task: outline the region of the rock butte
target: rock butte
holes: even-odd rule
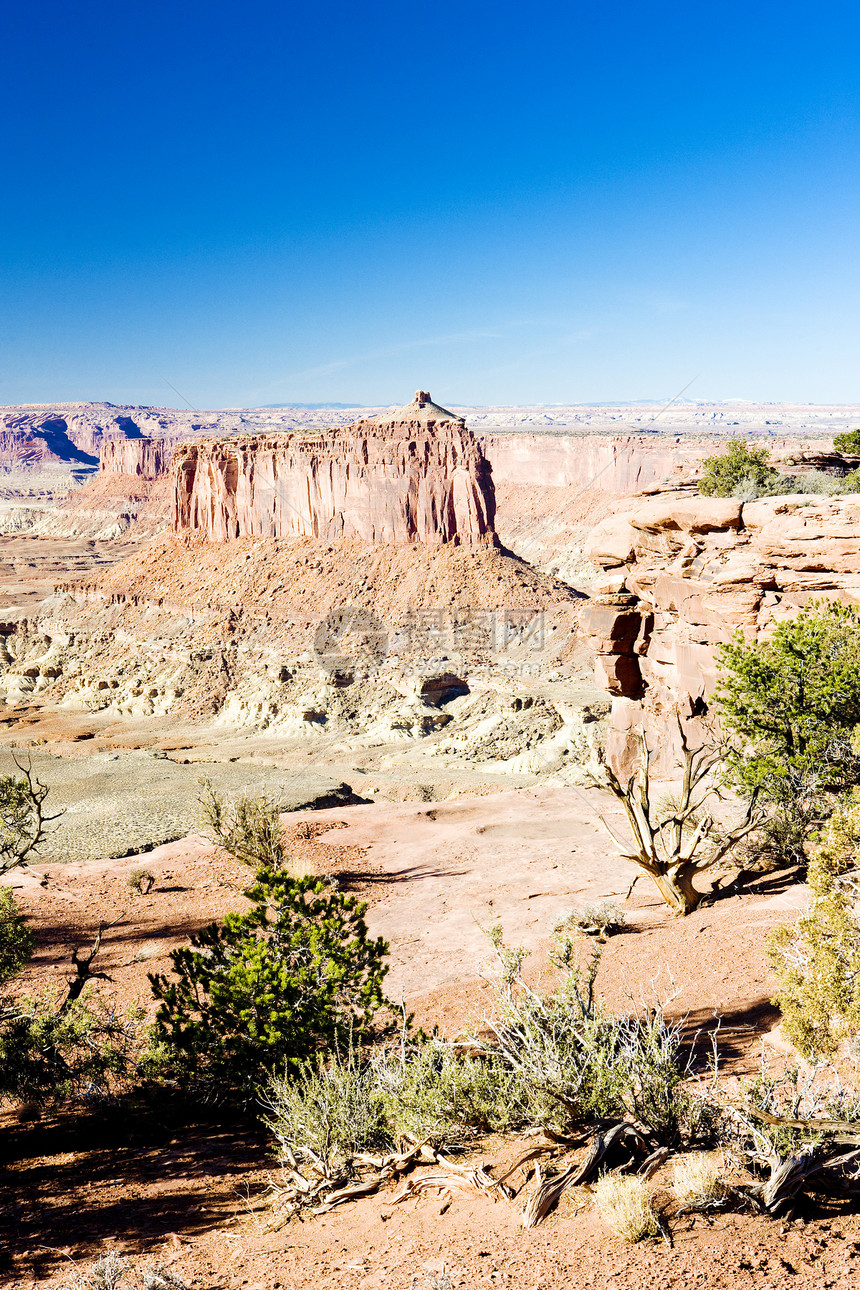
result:
[[[494,672],[490,655],[501,650],[507,664],[533,671],[538,640],[544,660],[562,660],[574,637],[582,596],[501,549],[493,526],[494,492],[489,465],[464,421],[419,392],[411,405],[380,417],[325,431],[212,439],[175,446],[170,480],[163,475],[169,448],[151,441],[105,442],[100,475],[68,502],[98,512],[96,493],[123,489],[142,499],[133,530],[155,514],[161,488],[173,489],[173,530],[89,580],[65,581],[32,621],[11,615],[0,627],[4,693],[10,702],[43,695],[46,701],[128,716],[175,715],[278,730],[286,737],[339,733],[379,743],[424,737],[450,725],[454,714],[440,708],[439,696],[462,699],[462,739],[451,741],[452,754],[520,769],[538,743],[547,747],[536,759],[559,763],[570,747],[585,752],[597,726],[583,703],[559,707],[539,697],[514,701],[511,676]],[[486,753],[488,732],[510,725],[502,752]],[[368,657],[365,646],[379,637],[386,643]],[[462,673],[485,688],[474,697]]]
[[[138,438],[128,439],[116,437],[104,440],[100,448],[99,472],[103,475],[125,475],[141,479],[155,480],[169,475],[173,452],[177,440],[168,438]]]
[[[420,390],[412,403],[383,419],[370,419],[324,432],[206,440],[177,447],[173,455],[174,532],[220,542],[241,537],[308,537],[339,540],[353,537],[365,542],[494,545],[494,494],[489,468],[477,442],[461,418],[432,403],[429,394]]]

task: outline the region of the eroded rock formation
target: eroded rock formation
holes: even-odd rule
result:
[[[419,392],[412,404],[381,419],[369,419],[317,434],[270,435],[205,441],[178,447],[174,453],[174,532],[219,542],[242,537],[307,537],[337,540],[355,538],[368,543],[495,544],[493,489],[490,468],[464,420],[432,403],[425,392]]]
[[[175,439],[147,438],[130,439],[112,438],[101,443],[99,470],[102,475],[125,475],[139,479],[154,480],[166,477],[170,472]]]
[[[133,406],[123,407],[94,402],[7,407],[0,408],[0,470],[33,472],[58,462],[71,468],[96,470],[102,444],[110,440],[169,439],[175,441],[238,433],[278,431],[306,425],[324,425],[353,419],[350,413],[286,409],[240,409],[217,411]]]
[[[339,747],[371,748],[426,740],[427,772],[432,776],[471,775],[474,768],[498,776],[583,774],[609,704],[586,684],[590,660],[576,649],[578,615],[585,598],[489,545],[334,543],[308,539],[240,538],[224,545],[166,536],[88,580],[67,582],[30,617],[8,614],[0,624],[0,708],[35,705],[131,720],[170,715],[172,721],[269,731],[283,741],[334,738]],[[557,699],[534,686],[544,673],[564,679]]]
[[[739,628],[749,640],[766,633],[776,620],[794,613],[816,596],[860,601],[860,496],[821,498],[801,494],[747,502],[678,495],[630,506],[595,527],[585,551],[608,575],[583,616],[583,629],[597,654],[596,681],[614,696],[608,752],[616,767],[628,771],[635,761],[635,731],[649,731],[667,771],[672,762],[670,710],[676,708],[692,723],[703,717],[716,682],[716,650]]]
[[[589,490],[617,497],[648,491],[665,491],[697,476],[704,458],[724,449],[726,436],[674,435],[662,433],[619,435],[552,432],[525,433],[515,432],[480,432],[479,439],[492,468],[495,485],[559,487]],[[789,460],[809,468],[831,463],[832,440],[821,437],[804,440],[771,436],[764,441],[775,465]]]

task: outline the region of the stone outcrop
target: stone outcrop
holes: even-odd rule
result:
[[[125,439],[106,439],[101,443],[99,470],[95,475],[87,475],[82,486],[68,490],[70,480],[66,477],[66,489],[41,497],[22,495],[0,500],[0,534],[28,534],[33,537],[56,538],[84,538],[97,541],[115,541],[128,535],[133,541],[144,541],[169,526],[171,513],[170,466],[174,444],[170,440],[141,438]],[[42,481],[47,477],[44,470],[32,478]]]
[[[181,439],[215,433],[227,434],[242,426],[246,415],[231,412],[200,413],[179,409],[136,407],[123,408],[107,403],[74,403],[0,408],[0,462],[18,467],[56,460],[97,467],[102,444],[110,440],[132,440],[166,438]],[[257,420],[253,412],[251,425]]]
[[[791,615],[816,596],[860,602],[860,496],[820,498],[800,494],[748,502],[694,496],[664,498],[629,507],[595,527],[585,553],[605,569],[606,577],[583,616],[583,629],[596,653],[596,681],[614,696],[608,754],[619,770],[630,770],[635,760],[635,731],[642,729],[651,734],[665,770],[672,769],[670,710],[677,708],[693,724],[703,717],[716,682],[716,650],[739,628],[749,640],[767,633],[776,620]]]
[[[813,451],[829,449],[833,435],[860,423],[860,410],[856,406],[830,407],[755,404],[731,405],[677,404],[663,410],[646,407],[468,408],[468,419],[496,473],[496,484],[551,484],[580,486],[598,474],[608,492],[618,495],[637,491],[678,473],[677,469],[731,435],[759,437],[777,455],[804,446]],[[215,411],[147,406],[121,406],[96,402],[12,405],[0,408],[0,467],[38,468],[40,462],[59,460],[95,466],[103,440],[113,438],[165,438],[187,440],[235,434],[276,433],[341,426],[354,421],[358,410],[338,406],[315,408],[272,407]],[[362,409],[360,415],[387,417],[390,412]]]
[[[426,392],[418,392],[413,403],[380,419],[366,419],[324,432],[209,440],[177,447],[174,453],[174,532],[221,543],[239,537],[306,537],[336,540],[351,538],[370,543],[494,545],[494,494],[489,465],[463,419],[433,404]]]
[[[7,469],[30,471],[39,470],[50,464],[61,463],[92,471],[97,466],[97,456],[74,442],[69,434],[67,423],[61,418],[46,413],[40,417],[7,415],[0,417],[0,463]]]
[[[5,612],[0,623],[0,703],[132,719],[170,715],[175,728],[202,720],[230,728],[268,730],[282,741],[334,739],[363,750],[427,739],[430,773],[471,773],[474,766],[498,776],[581,775],[609,705],[586,684],[590,658],[576,649],[577,619],[585,598],[492,546],[375,544],[298,539],[240,538],[223,545],[164,535],[90,578],[64,582],[30,614]],[[558,702],[534,686],[539,675],[560,679]]]
[[[173,451],[176,441],[171,439],[145,438],[130,439],[112,438],[101,442],[99,470],[104,475],[126,475],[137,479],[154,480],[166,477],[170,474]]]

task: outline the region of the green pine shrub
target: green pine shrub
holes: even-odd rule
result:
[[[217,1093],[254,1097],[254,1086],[274,1072],[292,1072],[319,1051],[356,1044],[372,1032],[375,1016],[388,1006],[382,991],[388,946],[382,938],[370,940],[363,917],[367,906],[313,877],[293,878],[279,869],[260,868],[255,884],[245,893],[253,907],[245,914],[229,914],[222,923],[212,923],[192,938],[191,948],[179,948],[171,953],[175,980],[156,974],[150,976],[153,992],[160,1005],[155,1024],[156,1038],[172,1056],[172,1064],[189,1079],[210,1084]]]
[[[146,1038],[139,1010],[121,1014],[95,997],[83,997],[64,1004],[48,992],[36,998],[26,997],[4,1007],[0,1016],[0,1094],[16,1100],[44,1104],[80,1099],[104,1102],[125,1093],[141,1076]]]
[[[775,813],[768,845],[790,847],[784,858],[792,862],[804,859],[803,845],[811,829],[820,825],[828,816],[838,795],[860,781],[860,756],[852,749],[852,732],[860,721],[860,606],[822,600],[809,603],[796,618],[779,621],[769,639],[747,642],[740,631],[717,654],[719,682],[713,698],[729,742],[725,762],[727,774],[740,789],[774,805]]]
[[[848,455],[860,455],[860,429],[856,429],[834,437],[834,447],[836,451]]]
[[[16,903],[12,889],[6,886],[0,886],[0,985],[4,984],[20,972],[30,959],[34,948],[34,937]]]
[[[790,491],[781,475],[768,464],[769,451],[766,447],[752,448],[743,440],[731,439],[723,452],[707,458],[702,462],[702,473],[698,482],[699,491],[703,496],[734,497],[750,500],[757,497]]]

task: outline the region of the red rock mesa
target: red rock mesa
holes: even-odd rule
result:
[[[222,542],[241,537],[306,537],[332,539],[353,538],[372,543],[498,545],[494,527],[494,495],[490,467],[464,419],[434,404],[427,393],[420,390],[411,404],[380,419],[367,419],[321,432],[212,439],[180,446],[174,451],[174,532]]]

